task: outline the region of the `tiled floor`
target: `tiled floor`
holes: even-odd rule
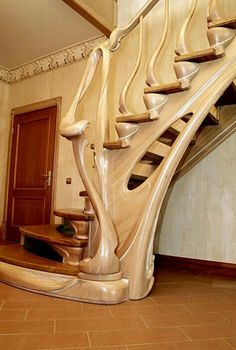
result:
[[[4,284],[0,284],[0,350],[6,350],[53,350],[57,349],[70,350],[88,349],[121,350],[223,350],[236,349],[236,278],[227,278],[219,276],[202,274],[180,270],[167,269],[162,268],[156,274],[156,281],[153,290],[149,296],[143,300],[112,306],[103,306],[80,303],[43,296],[20,290]]]

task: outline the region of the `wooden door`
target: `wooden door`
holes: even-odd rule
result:
[[[22,114],[14,116],[13,129],[12,148],[10,166],[10,174],[8,194],[8,200],[6,230],[6,237],[10,240],[20,240],[19,227],[21,225],[50,224],[51,206],[54,150],[56,123],[56,107],[51,107],[41,110]]]

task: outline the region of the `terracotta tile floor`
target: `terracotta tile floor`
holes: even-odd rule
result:
[[[118,305],[108,306],[86,304],[43,296],[20,290],[4,284],[0,284],[0,350],[54,350],[58,349],[69,350],[90,349],[121,350],[219,350],[236,349],[236,278],[232,278],[167,268],[160,268],[156,274],[155,285],[150,295],[145,299],[134,302],[129,301]]]

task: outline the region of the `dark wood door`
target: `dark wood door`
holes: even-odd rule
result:
[[[50,224],[52,188],[54,148],[55,142],[56,116],[57,107],[51,107],[41,110],[22,114],[14,116],[13,128],[12,149],[11,153],[9,185],[6,230],[7,239],[12,240],[19,240],[20,236],[18,227],[21,225]]]

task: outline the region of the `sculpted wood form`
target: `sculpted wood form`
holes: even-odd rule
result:
[[[86,209],[96,216],[81,229],[75,216],[69,218],[76,229],[75,240],[88,235],[87,246],[83,248],[84,241],[77,245],[77,253],[66,248],[66,242],[60,239],[60,246],[55,248],[64,258],[65,264],[78,266],[78,274],[70,276],[53,272],[42,271],[11,265],[6,257],[0,264],[2,280],[20,287],[51,295],[97,303],[117,303],[127,299],[139,299],[147,295],[152,288],[154,263],[153,246],[156,224],[162,203],[169,184],[184,153],[209,111],[236,76],[236,45],[234,29],[222,27],[212,27],[212,23],[223,19],[219,13],[216,0],[209,1],[209,9],[205,16],[210,28],[206,33],[210,46],[197,51],[190,51],[186,36],[187,29],[193,17],[198,17],[198,0],[187,1],[188,13],[182,26],[176,45],[176,57],[173,65],[177,80],[172,83],[159,81],[155,74],[157,62],[165,60],[164,48],[168,46],[167,34],[170,30],[170,22],[171,2],[167,0],[160,0],[163,5],[165,18],[161,39],[152,55],[148,60],[146,81],[149,86],[144,90],[144,101],[146,109],[136,113],[128,107],[127,94],[138,71],[144,54],[143,28],[146,24],[143,18],[159,0],[151,0],[146,6],[127,27],[115,29],[108,40],[96,47],[91,54],[80,86],[73,102],[66,116],[62,121],[60,131],[61,135],[71,141],[78,170],[86,190]],[[118,137],[116,141],[109,139],[108,79],[113,51],[118,50],[121,39],[132,31],[140,22],[139,52],[136,63],[122,90],[118,107],[121,114],[116,119],[115,127]],[[86,129],[90,127],[89,122],[83,117],[76,121],[77,107],[87,92],[99,62],[101,62],[101,81],[95,128],[95,141],[91,151],[94,155],[94,179],[87,174],[85,151],[87,146]],[[135,188],[131,187],[132,177],[135,173],[145,181]],[[33,236],[33,230],[22,228],[23,236]],[[57,212],[57,215],[66,217],[67,213]],[[159,27],[157,22],[153,30]]]

